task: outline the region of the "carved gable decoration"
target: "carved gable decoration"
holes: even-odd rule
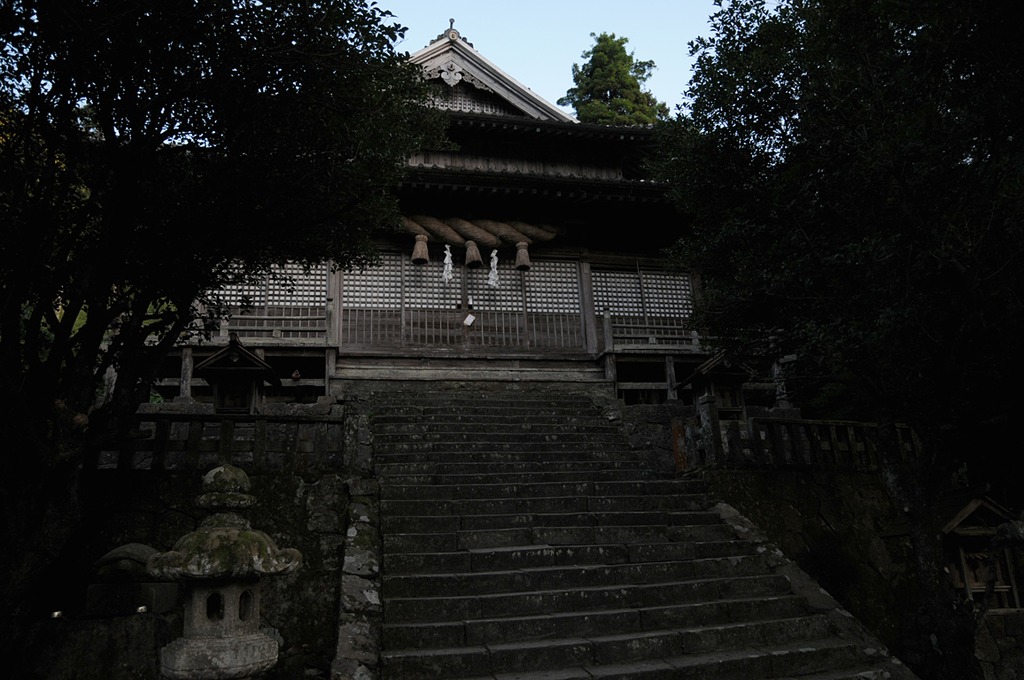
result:
[[[411,56],[410,61],[421,66],[427,79],[437,80],[453,90],[440,97],[437,104],[444,109],[498,115],[513,115],[548,121],[576,122],[573,117],[537,95],[496,66],[482,55],[454,29],[453,24],[426,47]]]

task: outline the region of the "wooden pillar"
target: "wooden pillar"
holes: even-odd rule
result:
[[[327,262],[327,282],[325,306],[325,329],[326,335],[325,340],[327,347],[337,347],[339,343],[340,333],[339,323],[340,319],[339,306],[341,302],[341,271],[336,269],[332,262]]]
[[[667,385],[667,399],[674,401],[678,399],[675,370],[674,367],[674,357],[670,355],[664,358],[665,364],[665,374]]]
[[[698,415],[700,422],[701,438],[703,443],[705,464],[716,466],[721,465],[724,460],[720,426],[716,398],[709,394],[699,397],[698,402]]]
[[[183,398],[191,398],[191,387],[194,363],[192,347],[186,346],[182,348],[179,385],[179,396]]]
[[[579,274],[581,319],[582,328],[586,352],[597,355],[598,349],[598,342],[596,314],[591,277],[590,262],[580,262],[578,270]]]
[[[610,309],[605,307],[603,321],[604,346],[605,368],[605,378],[613,382],[617,382],[617,378],[616,359],[614,351],[614,342]]]

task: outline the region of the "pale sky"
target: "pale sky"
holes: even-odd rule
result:
[[[408,27],[405,40],[397,46],[400,51],[416,52],[448,28],[450,17],[455,19],[455,28],[484,56],[514,78],[553,104],[572,86],[572,65],[582,63],[581,54],[593,45],[592,33],[609,32],[628,39],[626,47],[639,60],[653,60],[657,67],[645,86],[661,101],[667,103],[672,111],[683,101],[682,92],[690,77],[692,63],[686,43],[698,36],[709,34],[707,19],[715,10],[713,0],[377,0],[378,6],[393,13],[397,22]]]

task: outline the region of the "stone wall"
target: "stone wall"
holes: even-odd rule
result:
[[[376,664],[375,632],[379,626],[379,538],[376,527],[376,489],[365,422],[356,408],[323,403],[307,407],[344,424],[344,435],[333,443],[329,457],[315,458],[313,447],[300,468],[282,464],[270,455],[262,467],[253,460],[239,462],[249,475],[257,505],[244,513],[254,528],[266,532],[280,547],[297,548],[303,555],[303,565],[294,574],[262,578],[261,626],[280,642],[279,662],[266,679],[356,677],[341,672],[346,663],[338,655]],[[193,505],[209,460],[202,464],[165,469],[136,469],[125,465],[83,471],[80,487],[83,528],[63,556],[53,594],[40,610],[61,610],[61,617],[40,621],[36,665],[26,676],[61,680],[81,677],[85,667],[110,680],[130,680],[159,677],[159,648],[181,634],[182,589],[172,584],[170,601],[142,602],[137,584],[100,582],[94,564],[109,550],[130,543],[141,543],[160,551],[169,550],[178,538],[194,529],[206,513]],[[287,416],[304,417],[293,405]],[[339,640],[339,621],[344,633]]]
[[[874,633],[898,657],[907,643],[906,630],[912,629],[917,608],[913,555],[901,510],[892,503],[879,470],[829,465],[753,465],[725,467],[696,467],[686,452],[685,422],[695,417],[695,409],[672,403],[656,406],[609,406],[609,411],[621,418],[633,448],[652,452],[660,469],[674,467],[681,474],[699,475],[709,480],[713,495],[753,522],[786,555]],[[1024,610],[990,610],[983,614],[977,609],[976,655],[987,680],[1024,680]],[[1016,558],[1018,586],[1024,582],[1024,542],[1019,541],[1012,547]],[[951,607],[958,594],[950,588]]]
[[[870,472],[810,468],[799,470],[752,470],[718,469],[703,471],[717,497],[736,508],[767,534],[770,540],[879,637],[897,655],[901,646],[901,613],[913,609],[910,599],[914,590],[911,583],[909,543],[902,529],[898,512],[892,505],[878,475]]]

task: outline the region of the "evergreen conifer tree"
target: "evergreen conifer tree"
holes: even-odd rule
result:
[[[613,32],[590,36],[596,39],[594,46],[580,55],[587,61],[581,66],[574,63],[572,70],[575,86],[567,91],[566,96],[558,100],[558,105],[574,107],[578,120],[585,123],[608,125],[650,125],[668,116],[667,106],[662,102],[657,101],[653,94],[643,88],[643,84],[650,76],[656,65],[651,60],[639,61],[624,47],[629,38],[617,37]]]

